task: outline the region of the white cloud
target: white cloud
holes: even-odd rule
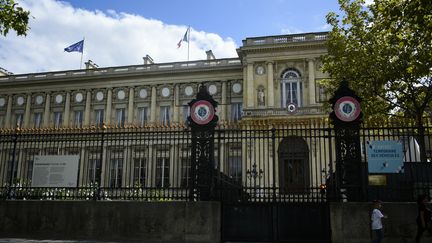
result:
[[[365,5],[370,5],[374,3],[374,0],[365,0]]]
[[[300,29],[292,27],[288,28],[285,28],[281,29],[281,34],[284,35],[295,34],[301,33],[305,32],[301,30]]]
[[[34,17],[30,21],[31,29],[26,37],[17,37],[14,32],[10,32],[7,37],[0,37],[0,66],[14,73],[26,73],[74,69],[79,69],[81,53],[74,52],[70,53],[64,52],[64,48],[85,38],[83,62],[90,59],[101,67],[143,64],[142,58],[148,53],[157,63],[183,61],[187,61],[187,43],[183,43],[181,48],[177,49],[177,43],[183,36],[187,27],[179,25],[169,25],[160,21],[126,13],[119,13],[110,9],[106,13],[101,11],[91,11],[74,8],[67,3],[51,0],[24,0],[19,4],[29,10]],[[206,59],[205,51],[212,49],[217,58],[237,57],[236,51],[237,47],[233,39],[229,38],[224,39],[218,35],[192,29],[190,47],[190,60]]]

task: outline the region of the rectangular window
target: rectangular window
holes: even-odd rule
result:
[[[191,174],[190,176],[191,164],[191,159],[189,151],[190,151],[190,148],[185,148],[181,150],[180,158],[181,166],[181,187],[188,187],[190,184],[190,180]]]
[[[120,109],[116,109],[116,123],[118,127],[124,127],[125,123],[125,109],[123,108],[118,108]]]
[[[146,107],[139,107],[138,110],[138,125],[141,126],[145,126],[148,120],[148,108]]]
[[[186,124],[187,123],[187,119],[190,115],[190,109],[189,105],[184,105],[183,108],[183,120]]]
[[[230,120],[235,122],[241,120],[242,114],[242,103],[240,102],[234,102],[232,103],[231,104],[231,113]]]
[[[38,112],[36,113],[34,113],[34,128],[41,128],[42,124],[42,113]]]
[[[61,127],[63,121],[62,118],[62,112],[54,112],[54,127],[57,128]]]
[[[14,155],[12,150],[9,150],[9,157],[7,161],[6,180],[5,182],[8,183],[12,180],[12,183],[14,183],[14,179],[17,178],[18,166],[19,157],[18,159],[19,151],[16,151],[15,156]],[[12,175],[12,179],[11,177]]]
[[[1,129],[4,125],[4,116],[0,115],[0,127]]]
[[[88,172],[88,183],[98,183],[100,186],[100,181],[101,165],[101,161],[97,156],[95,153],[89,160],[87,172]]]
[[[226,174],[231,178],[237,183],[241,184],[242,174],[242,161],[241,146],[236,144],[237,145],[233,145],[229,146],[227,158],[227,162],[228,164],[224,167],[227,169]]]
[[[134,186],[145,187],[146,185],[146,178],[147,162],[146,158],[143,156],[136,156],[134,159]]]
[[[79,110],[80,111],[75,111],[74,114],[74,126],[80,128],[82,127],[83,123],[83,111]]]
[[[112,188],[120,188],[122,185],[122,180],[123,162],[123,158],[119,157],[120,158],[115,158],[111,159],[110,170],[110,178],[109,182],[110,182],[109,186]]]
[[[102,127],[104,120],[104,110],[102,109],[97,109],[94,111],[95,117],[95,125],[98,127]]]
[[[26,154],[25,163],[23,167],[24,171],[26,171],[26,175],[23,177],[25,178],[30,182],[32,178],[33,169],[34,157],[35,156],[39,154],[40,153],[36,150],[28,150]]]
[[[161,106],[160,109],[160,120],[163,125],[168,126],[170,123],[170,106]]]
[[[169,150],[159,150],[157,154],[156,163],[156,187],[160,188],[169,187],[169,179],[170,161]]]
[[[23,114],[19,113],[20,114],[16,114],[15,121],[16,121],[15,123],[17,127],[22,127],[23,123]]]
[[[318,89],[318,102],[322,103],[328,101],[328,100],[325,88],[324,86],[319,86]]]

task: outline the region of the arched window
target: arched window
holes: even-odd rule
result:
[[[302,84],[299,72],[293,69],[290,69],[283,73],[281,80],[281,106],[282,108],[286,108],[289,104],[294,104],[298,107],[302,107],[303,91],[303,84]]]

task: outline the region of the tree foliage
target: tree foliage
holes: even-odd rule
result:
[[[323,69],[330,75],[331,79],[323,81],[323,85],[331,92],[336,89],[341,79],[346,78],[349,82],[351,87],[364,99],[362,106],[366,117],[394,115],[400,114],[406,117],[415,118],[418,125],[422,125],[422,118],[430,108],[432,101],[432,7],[430,0],[376,0],[373,4],[365,6],[364,0],[338,0],[343,16],[339,16],[335,13],[329,13],[326,20],[332,27],[327,40],[328,54],[323,57]]]
[[[17,3],[13,0],[0,0],[0,35],[6,36],[11,28],[12,29],[15,30],[17,35],[26,35],[29,28],[28,26],[29,16],[30,12],[25,10],[21,7],[19,7]]]

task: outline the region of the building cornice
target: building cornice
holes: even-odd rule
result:
[[[185,62],[162,63],[158,64],[121,66],[113,67],[89,69],[72,70],[51,72],[20,74],[0,77],[0,86],[10,86],[36,84],[51,84],[85,82],[109,79],[132,79],[152,77],[175,75],[194,75],[202,73],[211,73],[223,71],[232,71],[242,73],[242,66],[240,60],[237,58],[229,58],[227,59],[205,60]]]

